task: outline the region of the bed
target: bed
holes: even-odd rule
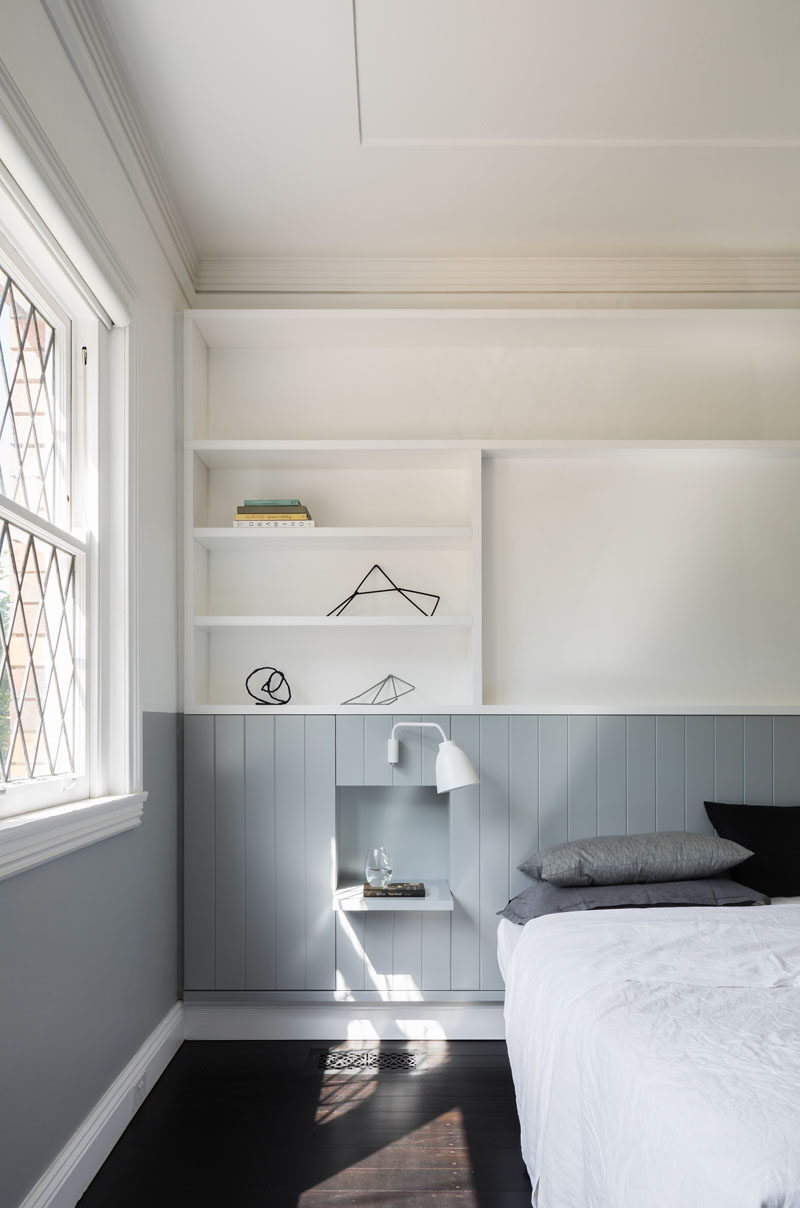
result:
[[[598,910],[548,915],[521,926],[501,919],[497,952],[506,983],[506,1034],[520,1117],[522,1148],[533,1186],[533,1204],[545,1208],[800,1208],[800,906],[797,899],[773,906]]]

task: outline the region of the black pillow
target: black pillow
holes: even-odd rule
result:
[[[705,801],[705,807],[708,817],[720,837],[730,839],[750,849],[755,854],[729,870],[728,876],[745,885],[773,896],[800,896],[800,805],[785,806],[730,804]]]

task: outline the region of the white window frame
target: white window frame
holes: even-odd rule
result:
[[[65,364],[61,384],[71,375],[73,420],[81,416],[88,455],[85,465],[73,463],[72,486],[83,490],[87,576],[82,588],[88,624],[85,643],[87,707],[85,711],[84,774],[7,785],[0,797],[0,879],[139,825],[146,793],[141,790],[140,716],[138,704],[136,478],[137,452],[134,441],[136,397],[136,322],[114,327],[94,288],[86,283],[86,265],[90,267],[94,287],[102,278],[87,253],[81,266],[65,255],[63,229],[56,240],[50,228],[63,221],[58,211],[42,214],[53,198],[42,193],[43,207],[33,208],[30,183],[24,194],[8,170],[0,164],[0,256],[4,269],[57,329],[57,337],[71,339],[69,375]],[[83,348],[87,348],[85,416],[78,407]],[[0,127],[0,152],[6,151],[7,132]]]

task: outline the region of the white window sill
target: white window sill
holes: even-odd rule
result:
[[[0,821],[0,879],[4,879],[109,837],[134,828],[140,824],[146,792],[95,798],[40,810]]]

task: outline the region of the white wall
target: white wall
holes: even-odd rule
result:
[[[511,706],[691,712],[695,709],[797,708],[800,679],[800,616],[796,604],[800,590],[800,459],[761,454],[668,452],[590,458],[556,457],[489,461],[484,478],[485,534],[485,701]]]
[[[139,401],[141,474],[144,485],[139,501],[141,528],[140,532],[142,632],[141,703],[144,710],[175,710],[177,702],[176,614],[177,582],[176,525],[175,312],[187,305],[143,212],[38,0],[21,5],[2,0],[0,11],[3,31],[0,52],[3,62],[139,291],[141,397]]]

